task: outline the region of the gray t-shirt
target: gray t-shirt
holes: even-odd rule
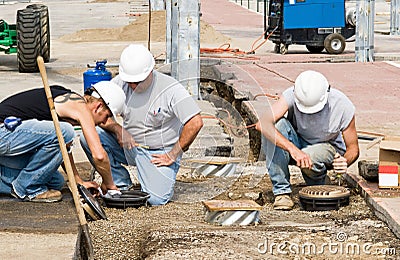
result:
[[[188,92],[178,81],[171,77],[153,70],[153,81],[151,86],[143,92],[139,93],[135,92],[123,81],[117,76],[112,81],[122,87],[127,97],[126,102],[127,107],[123,115],[123,126],[133,137],[137,143],[148,146],[152,149],[158,149],[174,145],[179,139],[181,129],[185,123],[197,114],[201,112],[199,107],[192,96]]]
[[[313,114],[306,114],[299,111],[295,105],[294,94],[294,87],[291,87],[283,92],[283,96],[287,103],[289,108],[287,116],[288,119],[300,137],[310,144],[323,143],[327,142],[333,145],[339,153],[343,155],[346,149],[341,133],[348,127],[355,113],[355,108],[351,101],[341,91],[334,89],[330,89],[327,103],[321,111]]]

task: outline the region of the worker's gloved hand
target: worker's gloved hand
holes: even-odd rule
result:
[[[104,194],[101,192],[101,195],[106,198],[120,197],[122,195],[121,191],[117,190],[108,190],[106,194]],[[99,191],[101,191],[101,190],[100,188]]]
[[[333,163],[332,163],[335,173],[339,175],[345,174],[347,171],[347,160],[342,156],[338,153],[336,153],[334,157]]]

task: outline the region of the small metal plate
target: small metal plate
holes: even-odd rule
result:
[[[78,185],[78,190],[82,199],[83,199],[82,203],[82,207],[93,220],[106,219],[107,219],[107,217],[103,209],[99,203],[89,191],[83,185],[79,184]]]
[[[206,208],[210,211],[224,211],[249,210],[253,211],[254,210],[262,210],[262,206],[261,206],[254,201],[250,200],[236,200],[232,201],[228,200],[211,200],[209,201],[204,201],[203,203]]]
[[[237,157],[228,157],[214,156],[210,156],[208,157],[193,158],[186,160],[190,163],[204,164],[223,165],[231,163],[240,163],[245,161],[244,159]]]

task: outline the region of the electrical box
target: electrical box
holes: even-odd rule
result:
[[[284,4],[283,21],[285,29],[322,28],[341,27],[345,27],[345,5],[343,0],[284,0]]]

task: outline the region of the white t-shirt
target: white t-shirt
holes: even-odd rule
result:
[[[123,126],[133,137],[137,143],[148,146],[152,149],[158,149],[174,145],[179,139],[181,129],[185,123],[201,111],[194,99],[182,85],[172,77],[153,70],[153,81],[151,86],[143,92],[137,93],[130,88],[127,83],[123,81],[117,76],[112,81],[121,86],[127,96],[126,103],[126,109],[123,115]]]
[[[291,87],[283,92],[283,96],[287,103],[289,108],[287,118],[291,123],[298,135],[310,144],[323,143],[327,142],[333,145],[339,153],[344,154],[346,148],[341,134],[349,125],[355,113],[355,108],[352,102],[341,91],[331,88],[328,97],[327,103],[321,111],[313,114],[306,114],[299,111],[295,105],[294,94],[294,87]]]

